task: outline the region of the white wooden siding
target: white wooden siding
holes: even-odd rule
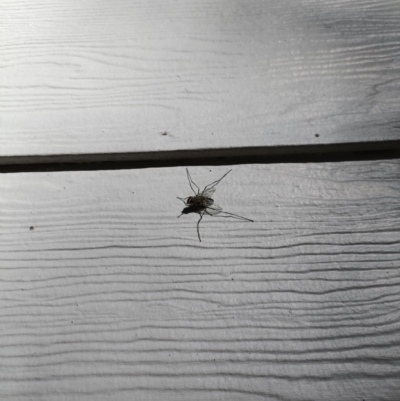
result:
[[[392,140],[400,140],[398,88],[400,60],[400,4],[397,0],[305,1],[294,0],[274,1],[187,0],[183,1],[141,0],[92,1],[70,0],[3,0],[1,4],[0,147],[1,163],[48,161],[50,156],[63,155],[70,160],[80,155],[100,154],[106,159],[112,154],[129,152],[134,160],[138,152],[179,151],[241,147],[311,145]]]
[[[13,401],[128,400],[326,400],[398,400],[400,392],[400,274],[400,210],[400,163],[395,161],[324,164],[238,166],[218,185],[214,200],[227,210],[256,220],[252,223],[205,217],[202,229],[203,243],[197,240],[195,215],[177,217],[183,206],[176,197],[190,195],[184,168],[113,171],[13,174],[0,176],[0,306],[0,399]],[[195,183],[203,186],[221,176],[229,167],[190,168]]]

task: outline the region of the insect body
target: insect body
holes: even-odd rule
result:
[[[179,198],[187,206],[178,218],[183,214],[187,214],[192,212],[200,214],[200,218],[197,224],[197,231],[199,240],[201,243],[201,239],[199,229],[199,225],[204,215],[207,215],[219,217],[229,217],[252,222],[254,221],[228,212],[224,212],[221,207],[214,203],[212,197],[215,191],[215,187],[231,170],[230,170],[218,180],[208,185],[201,192],[199,187],[192,180],[188,169],[186,169],[189,183],[190,186],[195,195],[184,198]],[[197,188],[197,193],[196,191],[193,187]]]

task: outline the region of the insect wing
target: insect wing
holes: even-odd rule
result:
[[[222,212],[223,208],[218,205],[214,203],[213,205],[206,208],[206,213],[212,216],[216,215]]]
[[[215,191],[215,188],[212,188],[205,190],[204,189],[201,195],[206,198],[211,198]]]

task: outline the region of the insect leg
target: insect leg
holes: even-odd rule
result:
[[[185,204],[185,206],[188,198],[187,196],[187,198],[183,198],[178,197],[176,198],[180,200]]]
[[[253,222],[255,221],[250,219],[249,219],[242,216],[237,215],[229,212],[221,211],[220,214],[211,216],[215,217],[232,218]],[[227,214],[226,216],[220,215],[222,214]]]
[[[204,188],[203,192],[214,187],[227,175],[233,170],[231,169],[218,180],[208,185]]]
[[[200,234],[199,229],[199,225],[204,215],[204,212],[200,213],[200,218],[197,224],[197,229],[199,241],[201,242]]]
[[[185,169],[187,170],[187,175],[189,183],[190,186],[193,191],[196,195],[200,193],[200,189],[193,181],[188,170],[189,169]],[[197,192],[193,189],[192,184],[196,187],[198,191]]]

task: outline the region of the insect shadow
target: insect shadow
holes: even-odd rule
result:
[[[215,188],[222,179],[232,171],[231,169],[219,179],[206,186],[201,192],[200,189],[193,181],[187,168],[186,170],[190,187],[195,195],[184,198],[176,197],[184,203],[186,207],[182,211],[178,218],[184,214],[196,213],[200,215],[200,217],[197,223],[197,230],[199,241],[201,241],[199,226],[202,219],[205,215],[216,217],[235,218],[235,219],[253,222],[253,220],[228,212],[223,211],[222,207],[214,203],[214,200],[211,198],[215,191]]]

